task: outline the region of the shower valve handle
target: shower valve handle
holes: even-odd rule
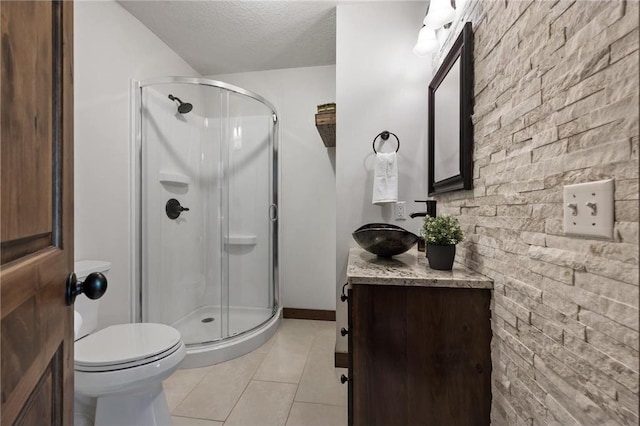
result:
[[[165,211],[168,217],[173,220],[178,218],[183,211],[189,211],[190,209],[186,207],[181,206],[179,201],[173,198],[168,200],[165,207]]]

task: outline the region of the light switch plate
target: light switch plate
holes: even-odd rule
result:
[[[613,239],[614,217],[614,181],[609,179],[601,181],[577,184],[564,186],[564,233],[567,235],[607,239]]]

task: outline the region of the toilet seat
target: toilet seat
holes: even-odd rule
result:
[[[132,368],[155,362],[169,356],[180,349],[182,345],[181,336],[179,332],[173,328],[162,324],[148,323],[136,323],[132,324],[123,324],[111,326],[89,335],[75,343],[75,370],[87,372],[107,372]]]
[[[90,366],[75,364],[74,369],[77,372],[94,372],[98,373],[103,372],[109,372],[123,370],[141,366],[159,361],[169,356],[179,350],[182,346],[182,342],[179,342],[168,350],[154,356],[147,358],[123,363],[115,364],[96,365]]]

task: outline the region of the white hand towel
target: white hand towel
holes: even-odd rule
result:
[[[395,152],[390,153],[376,153],[372,203],[374,204],[397,202],[398,198],[398,180],[397,157]]]

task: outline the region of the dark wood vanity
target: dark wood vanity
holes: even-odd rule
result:
[[[414,250],[390,259],[379,258],[361,249],[351,249],[347,276],[351,288],[348,292],[349,316],[348,336],[349,346],[349,425],[489,425],[491,400],[490,307],[492,280],[457,266],[451,272],[430,270],[423,254]]]

